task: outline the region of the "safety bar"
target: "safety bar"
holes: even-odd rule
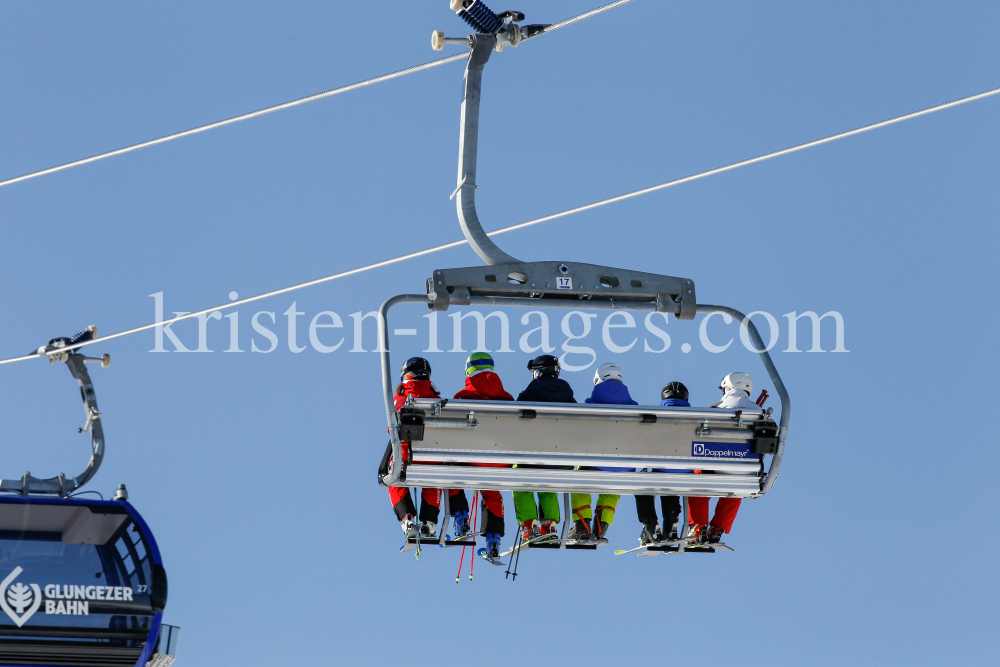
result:
[[[437,462],[501,465],[535,465],[579,467],[618,467],[636,469],[707,470],[736,474],[756,474],[760,469],[759,459],[747,459],[743,460],[669,457],[642,457],[603,455],[599,456],[581,453],[569,453],[561,454],[514,451],[497,452],[459,451],[448,449],[414,448],[411,460],[416,463]]]
[[[779,396],[781,403],[781,411],[779,424],[777,452],[773,455],[767,474],[761,484],[760,495],[766,493],[775,483],[780,467],[785,447],[790,416],[790,399],[784,384],[754,323],[741,312],[725,306],[703,305],[699,304],[696,312],[706,314],[713,312],[721,312],[729,315],[746,327],[750,336],[751,342],[760,357]]]
[[[393,399],[394,387],[390,359],[388,332],[388,316],[390,308],[401,303],[430,303],[425,294],[405,294],[391,297],[380,306],[378,323],[384,398],[388,425],[393,454],[391,466],[382,481],[387,486],[398,485],[402,468],[402,450],[398,435],[398,422]],[[757,495],[763,495],[773,486],[780,468],[786,442],[790,412],[790,400],[786,389],[755,325],[739,311],[728,307],[700,304],[697,308],[698,313],[722,312],[728,314],[747,328],[752,343],[762,360],[781,402],[777,449],[771,460],[767,473],[760,482]],[[538,308],[546,307],[603,310],[622,310],[655,311],[656,304],[630,302],[570,301],[551,299],[528,299],[485,297],[471,297],[471,305],[495,306],[499,305]],[[527,403],[497,403],[490,405],[491,409],[504,409],[511,406],[522,409]],[[411,474],[423,474],[414,469],[429,467],[423,465],[410,468],[407,477],[407,484],[412,485]],[[503,474],[510,474],[510,470],[505,470]],[[613,406],[618,409],[626,406]]]
[[[449,489],[459,488],[484,490],[566,493],[604,493],[624,495],[662,495],[728,497],[754,497],[760,494],[760,479],[756,475],[720,474],[614,472],[594,470],[564,470],[521,468],[505,468],[422,464],[408,466],[405,485],[412,487]]]

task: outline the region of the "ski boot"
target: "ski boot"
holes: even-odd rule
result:
[[[668,533],[662,538],[666,541],[675,541],[679,540],[678,525],[675,521],[671,527]]]
[[[414,521],[414,516],[411,514],[406,514],[400,521],[400,525],[402,530],[408,539],[417,537],[417,528]]]
[[[435,521],[424,520],[420,527],[420,540],[432,540],[437,538],[437,526]]]
[[[721,542],[725,532],[721,527],[710,525],[706,537],[705,535],[704,543],[710,545],[718,544]]]
[[[553,519],[544,519],[540,521],[539,535],[558,535],[558,521]]]
[[[528,520],[522,521],[521,528],[521,538],[524,543],[540,536],[540,529],[538,520]]]
[[[501,536],[495,533],[488,533],[484,535],[486,543],[486,551],[489,560],[494,561],[499,559],[500,553]]]
[[[609,528],[609,524],[598,519],[599,514],[593,518],[591,530],[592,536],[596,543],[600,545],[607,544],[608,542],[606,535]]]
[[[639,537],[640,546],[646,546],[662,540],[662,533],[659,525],[645,524]]]
[[[471,531],[469,523],[469,517],[468,512],[460,511],[453,515],[454,525],[454,540],[462,540],[469,536]]]
[[[567,536],[567,541],[584,542],[589,542],[591,539],[591,535],[589,527],[586,521],[578,518],[571,527]]]
[[[705,526],[701,524],[692,524],[689,529],[688,538],[689,539],[688,546],[698,546],[703,541],[703,533]]]

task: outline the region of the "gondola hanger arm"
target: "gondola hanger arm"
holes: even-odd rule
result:
[[[34,494],[55,495],[63,498],[84,486],[97,472],[103,460],[105,443],[100,411],[97,404],[95,390],[87,369],[86,363],[99,363],[105,368],[110,365],[110,356],[106,354],[99,358],[86,357],[67,347],[97,339],[97,328],[92,325],[71,337],[53,339],[46,345],[39,348],[34,354],[47,355],[51,363],[64,362],[79,386],[86,414],[86,421],[83,427],[77,429],[78,433],[90,432],[91,438],[91,455],[87,467],[78,475],[68,479],[64,473],[48,479],[36,478],[26,471],[20,479],[0,479],[0,491],[17,493],[26,496]]]

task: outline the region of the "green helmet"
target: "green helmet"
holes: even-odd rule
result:
[[[490,354],[481,352],[477,352],[470,355],[466,362],[466,375],[470,376],[479,372],[486,371],[494,371],[494,361]]]

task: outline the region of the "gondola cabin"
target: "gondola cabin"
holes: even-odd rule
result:
[[[0,497],[0,665],[141,667],[150,662],[161,667],[171,663],[176,630],[160,623],[167,600],[167,578],[155,539],[141,516],[127,501],[103,501],[68,498]]]

